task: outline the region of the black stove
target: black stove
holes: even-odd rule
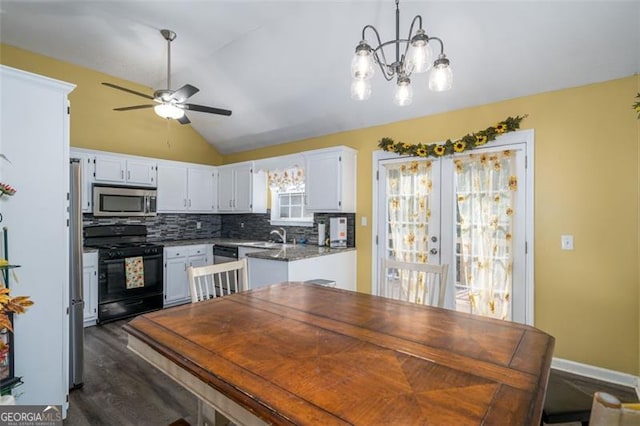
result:
[[[98,248],[98,268],[98,324],[128,317],[163,308],[163,245],[147,242],[147,228],[143,225],[100,225],[84,227],[84,247]]]

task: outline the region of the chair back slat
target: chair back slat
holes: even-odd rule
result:
[[[448,265],[435,265],[418,263],[404,262],[383,258],[381,266],[379,296],[420,304],[444,307]]]
[[[248,285],[247,272],[247,260],[245,258],[236,261],[219,264],[196,267],[188,267],[187,271],[189,280],[192,303],[194,303],[212,298],[227,296],[233,293],[246,290]]]

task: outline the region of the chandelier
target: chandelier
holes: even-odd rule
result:
[[[423,73],[431,70],[429,78],[429,88],[433,91],[446,91],[452,87],[452,73],[449,60],[444,53],[444,48],[442,40],[436,37],[428,37],[422,26],[422,19],[421,15],[416,15],[412,21],[407,39],[400,39],[399,28],[399,0],[396,0],[396,17],[395,21],[396,39],[382,43],[377,29],[371,25],[366,25],[362,31],[362,41],[357,45],[351,65],[351,71],[353,79],[351,86],[351,98],[358,100],[367,100],[371,94],[371,85],[370,81],[374,74],[375,64],[379,65],[381,71],[386,80],[390,81],[396,78],[397,87],[394,99],[394,103],[401,106],[411,104],[413,95],[410,77],[413,74]],[[384,48],[389,46],[395,46],[395,62],[388,63]],[[368,29],[372,31],[378,44],[374,49],[366,39],[365,34]],[[434,62],[431,46],[434,42],[438,42],[440,46],[440,53]],[[413,32],[416,21],[418,25],[417,32]],[[401,47],[404,51],[401,55]]]

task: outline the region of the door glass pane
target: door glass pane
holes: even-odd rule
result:
[[[455,177],[456,217],[455,266],[456,310],[495,318],[512,320],[514,217],[516,213],[516,196],[518,189],[518,182],[515,155],[512,151],[507,150],[496,152],[464,155],[454,159]]]
[[[432,175],[433,169],[433,164],[431,160],[406,160],[385,165],[386,173],[386,193],[385,197],[386,211],[386,219],[385,254],[387,258],[411,262],[432,263],[429,258],[429,240],[431,233],[439,234],[439,230],[431,229],[432,223],[433,199],[432,195],[433,183]]]

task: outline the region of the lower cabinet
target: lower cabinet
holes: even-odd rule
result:
[[[98,296],[98,277],[97,273],[98,269],[98,252],[91,252],[89,253],[83,253],[83,291],[84,309],[83,314],[85,327],[95,325],[97,318]]]
[[[336,287],[347,290],[356,291],[356,250],[347,251],[291,261],[271,260],[248,257],[248,270],[249,288],[253,289],[286,281],[305,281],[315,279],[324,279],[336,282]]]
[[[193,245],[169,247],[164,247],[164,258],[165,262],[164,279],[164,308],[168,307],[191,302],[191,298],[187,272],[187,266],[201,266],[213,263],[212,244],[202,245]]]

